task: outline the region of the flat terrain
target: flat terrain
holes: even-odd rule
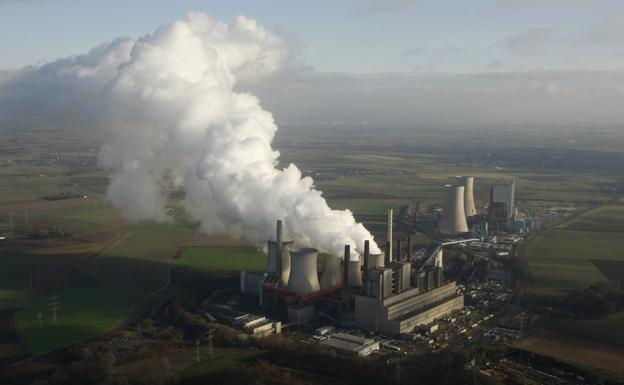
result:
[[[624,205],[606,205],[589,211],[556,226],[549,230],[534,237],[527,246],[526,251],[532,280],[529,293],[537,295],[554,296],[564,296],[572,290],[582,290],[599,281],[607,279],[595,265],[592,261],[596,259],[607,261],[624,261]]]
[[[52,294],[56,296],[59,304],[58,317],[58,324],[54,324],[50,304],[52,300],[50,296],[41,296],[35,299],[34,303],[17,313],[18,328],[30,350],[35,354],[41,354],[95,337],[113,329],[119,325],[131,308],[131,304],[123,298],[112,295],[110,290],[106,287],[98,285],[76,287]],[[39,324],[39,314],[41,314],[41,328]]]
[[[266,264],[266,257],[247,241],[198,234],[196,224],[189,221],[178,197],[172,197],[168,203],[173,220],[161,225],[150,221],[129,224],[106,202],[107,172],[97,168],[96,159],[100,143],[73,133],[41,131],[32,133],[6,134],[0,138],[0,236],[10,236],[0,242],[0,309],[24,308],[18,314],[20,330],[34,353],[45,352],[105,333],[127,317],[133,304],[162,287],[167,281],[169,265],[178,265],[209,271],[262,270]],[[332,208],[351,210],[383,243],[387,208],[394,208],[396,216],[409,202],[439,203],[443,202],[443,186],[453,181],[456,175],[476,175],[475,197],[479,208],[486,202],[490,184],[500,178],[516,178],[518,200],[524,202],[579,202],[583,204],[598,204],[622,195],[624,142],[619,131],[598,134],[581,129],[550,134],[529,128],[519,131],[512,129],[482,130],[469,133],[463,130],[442,131],[436,128],[350,127],[325,126],[321,127],[281,127],[274,145],[281,152],[280,165],[295,163],[305,174],[313,177],[317,189],[321,190]],[[622,230],[597,227],[605,219],[599,219],[580,227],[576,225],[552,234],[553,245],[537,242],[534,251],[541,258],[531,261],[537,289],[544,293],[558,295],[604,278],[591,260],[617,260],[614,251]],[[59,239],[11,239],[12,231],[19,226],[61,227],[72,235]],[[60,302],[59,325],[50,325],[49,296],[58,292]],[[567,245],[569,234],[575,239],[584,236],[590,239],[557,254],[559,247]],[[61,194],[77,194],[71,199],[49,200],[43,198]],[[21,349],[10,340],[4,345],[6,349]],[[570,258],[570,252],[598,250]],[[621,212],[616,215],[601,212],[618,223]],[[34,271],[36,292],[34,303],[31,279]],[[38,312],[43,314],[43,328],[38,329]],[[420,233],[414,240],[426,242],[428,238]]]
[[[588,340],[577,338],[562,334],[548,332],[538,336],[533,336],[525,338],[512,345],[516,348],[532,352],[584,368],[591,368],[605,371],[614,374],[624,374],[624,367],[621,362],[624,362],[624,348],[618,347]]]
[[[227,247],[211,246],[191,246],[184,249],[177,263],[178,265],[192,267],[204,270],[221,271],[239,271],[243,270],[260,271],[264,270],[267,265],[267,256],[256,248]]]

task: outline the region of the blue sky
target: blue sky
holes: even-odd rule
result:
[[[240,13],[255,19],[264,25],[277,28],[295,37],[301,47],[300,60],[320,72],[452,72],[456,73],[544,70],[617,70],[624,66],[624,2],[620,0],[410,0],[313,1],[203,1],[191,0],[173,1],[135,0],[131,1],[49,0],[0,0],[0,69],[16,68],[33,63],[84,52],[96,45],[120,36],[137,37],[152,31],[159,25],[183,18],[189,10],[203,11],[227,22]]]

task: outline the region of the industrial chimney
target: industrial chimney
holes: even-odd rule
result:
[[[343,269],[343,286],[345,289],[349,287],[350,275],[350,245],[345,245],[344,250]]]
[[[446,199],[440,225],[440,233],[447,235],[455,235],[468,232],[468,228],[464,208],[464,186],[458,186],[446,185],[447,192]]]
[[[393,253],[392,255],[393,229],[393,209],[389,209],[388,211],[387,236],[387,242],[389,242],[389,245],[387,250],[388,256],[388,260],[391,261]]]
[[[472,217],[477,214],[474,202],[474,194],[473,190],[474,186],[474,177],[470,176],[459,176],[459,184],[464,187],[464,205],[465,215],[468,217]]]
[[[304,248],[297,251],[291,251],[291,271],[287,289],[302,294],[306,294],[318,291],[320,290],[320,284],[317,271],[317,264],[318,250],[311,248]]]

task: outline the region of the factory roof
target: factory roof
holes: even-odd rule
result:
[[[379,342],[372,339],[366,338],[344,333],[336,333],[321,343],[323,344],[338,349],[351,351],[363,355],[370,354],[371,350],[379,350]]]

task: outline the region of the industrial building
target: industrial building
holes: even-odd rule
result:
[[[366,356],[376,351],[379,351],[380,343],[372,339],[366,338],[344,333],[337,333],[330,336],[322,342],[323,345],[342,350],[353,352],[361,356]]]
[[[253,314],[246,314],[236,317],[233,321],[232,326],[248,334],[261,337],[270,335],[281,334],[281,322],[268,319],[265,316]]]
[[[515,209],[515,181],[511,180],[505,180],[503,181],[497,181],[492,187],[490,201],[490,218],[496,222],[494,223],[500,225],[501,223],[508,227],[514,217]]]
[[[415,327],[428,323],[452,311],[463,307],[463,295],[458,295],[455,282],[444,282],[441,245],[430,258],[418,267],[410,262],[411,242],[408,237],[407,250],[402,250],[400,238],[396,243],[396,258],[391,254],[392,212],[388,211],[389,228],[385,254],[370,254],[369,240],[365,241],[363,255],[352,255],[350,245],[345,245],[344,256],[323,255],[324,262],[320,269],[318,250],[311,248],[293,249],[293,243],[282,241],[282,223],[278,220],[276,240],[268,242],[269,256],[267,271],[261,273],[241,272],[241,292],[258,297],[260,307],[271,307],[275,309],[284,309],[289,322],[306,322],[319,314],[336,313],[343,323],[353,325],[364,330],[394,335],[413,331]],[[462,187],[458,187],[458,201],[463,212],[464,199]],[[462,214],[464,227],[466,222]]]

